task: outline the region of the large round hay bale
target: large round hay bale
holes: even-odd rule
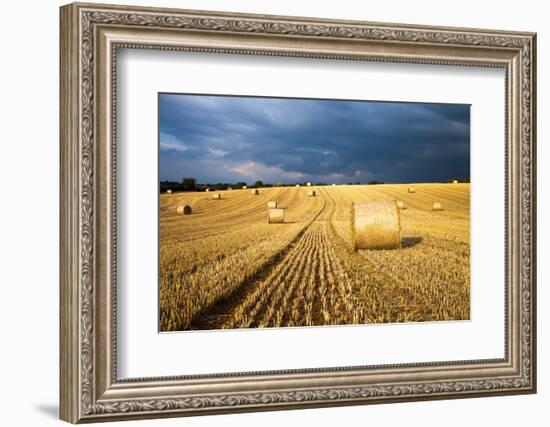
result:
[[[310,197],[314,197],[316,196],[316,192],[315,190],[312,190],[308,191],[308,196]]]
[[[296,187],[300,187],[300,184],[296,184]]]
[[[352,247],[354,250],[361,249],[395,249],[401,247],[401,234],[400,213],[396,201],[383,201],[353,202],[351,209],[351,225]]]
[[[443,209],[443,208],[440,202],[433,202],[432,206],[432,210],[435,211],[442,211]]]
[[[169,189],[165,192],[168,194],[172,194],[173,190],[171,189]]]
[[[259,193],[259,190],[257,189],[253,189],[252,191],[251,189],[251,194],[256,195],[260,194]]]
[[[458,184],[458,180],[453,180],[452,183],[454,184]]]
[[[415,193],[415,191],[416,191],[414,187],[408,187],[408,193]]]
[[[208,188],[206,188],[205,191],[208,192],[211,190]]]
[[[312,185],[311,182],[307,182],[307,186],[311,186]]]
[[[404,203],[403,201],[399,200],[397,201],[396,202],[398,209],[403,210],[403,209],[407,209],[407,207]]]
[[[245,184],[244,186],[243,184],[242,189],[247,189],[248,188]]]
[[[220,193],[216,193],[212,195],[212,199],[218,200],[221,199],[221,195]]]
[[[268,223],[284,223],[284,209],[280,208],[270,208],[268,212]]]
[[[270,208],[277,208],[277,202],[275,201],[270,201],[267,203],[267,207]]]
[[[180,205],[178,206],[177,207],[177,213],[180,214],[185,215],[189,215],[192,213],[192,209],[190,205]]]

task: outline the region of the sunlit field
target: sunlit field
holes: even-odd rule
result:
[[[186,192],[160,195],[160,331],[265,327],[311,326],[457,320],[470,319],[470,184],[414,184],[415,193],[408,193],[408,185],[353,185],[260,188],[257,196],[249,190],[219,191],[221,200],[212,200],[212,192]],[[351,202],[375,200],[400,200],[406,208],[401,210],[401,248],[389,250],[353,250],[351,242]],[[276,200],[277,206],[285,209],[284,224],[269,224],[267,204]],[[192,215],[178,214],[177,207],[183,204],[192,206]],[[440,202],[444,210],[432,211],[432,202]],[[312,188],[317,192],[315,198],[306,195]]]

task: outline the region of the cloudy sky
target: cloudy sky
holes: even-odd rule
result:
[[[292,183],[306,181],[336,183],[379,181],[394,183],[443,181],[455,178],[470,178],[470,107],[466,105],[409,103],[214,96],[174,94],[159,94],[159,106],[160,180],[180,181],[184,177],[194,177],[201,183],[234,182],[242,181],[251,184],[255,181]]]

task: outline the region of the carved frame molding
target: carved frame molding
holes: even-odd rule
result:
[[[535,161],[535,34],[463,29],[251,15],[85,4],[73,4],[61,7],[61,298],[61,419],[75,422],[227,412],[475,396],[504,393],[533,393],[536,387],[535,292],[536,204]],[[185,378],[155,378],[118,381],[116,372],[116,287],[106,277],[116,280],[116,235],[113,231],[116,190],[112,177],[116,168],[116,154],[113,149],[116,126],[116,50],[121,47],[324,58],[503,67],[507,73],[507,206],[508,262],[506,356],[503,360],[455,362],[428,364],[253,373]],[[266,386],[259,383],[272,376],[274,380]],[[211,388],[197,392],[197,384]]]

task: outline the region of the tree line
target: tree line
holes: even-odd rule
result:
[[[249,188],[264,188],[275,187],[294,186],[298,185],[307,186],[307,182],[297,182],[290,184],[285,184],[281,182],[269,183],[259,180],[255,181],[252,185],[248,185],[247,182],[242,181],[231,183],[227,182],[223,183],[198,183],[195,177],[185,177],[180,182],[174,181],[160,181],[160,191],[165,192],[170,189],[175,192],[182,191],[190,192],[195,191],[204,191],[207,189],[214,191],[219,190],[226,190],[229,188],[239,189],[245,186]],[[310,183],[315,186],[322,186],[331,185],[328,183],[322,182]],[[366,184],[372,185],[379,184],[383,184],[383,182],[377,181],[370,181]],[[346,185],[361,185],[364,183],[358,182],[350,182]]]

